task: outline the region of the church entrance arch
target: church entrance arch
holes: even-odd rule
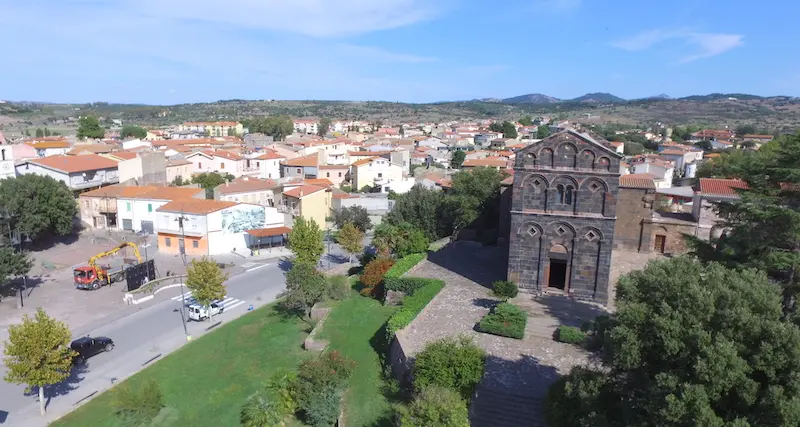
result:
[[[554,244],[550,249],[548,253],[548,264],[545,281],[548,288],[557,289],[565,292],[568,286],[569,268],[568,264],[569,260],[569,251],[564,245],[558,244]]]

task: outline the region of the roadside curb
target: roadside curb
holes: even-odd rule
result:
[[[154,299],[157,294],[163,290],[179,287],[184,285],[184,283],[178,283],[161,287],[155,291],[150,295],[137,299],[135,299],[133,294],[128,292],[124,294],[123,300],[129,305],[137,305]]]

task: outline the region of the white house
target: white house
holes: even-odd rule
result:
[[[650,174],[654,176],[656,188],[668,188],[672,186],[674,171],[674,164],[670,162],[643,156],[638,156],[631,159],[630,167],[629,170],[631,174]]]
[[[201,199],[205,198],[205,190],[200,188],[164,187],[156,186],[125,187],[116,200],[117,206],[117,225],[119,229],[128,231],[143,232],[153,234],[155,229],[156,213],[157,209],[173,200],[178,200],[188,198],[194,198]]]
[[[186,155],[186,160],[190,161],[194,164],[193,173],[214,172],[222,174],[228,173],[236,177],[245,175],[254,176],[258,176],[261,172],[257,166],[255,160],[245,158],[241,155],[229,151],[221,150],[214,151],[207,150],[195,152]]]
[[[62,182],[74,191],[95,188],[119,182],[117,162],[108,158],[94,154],[74,156],[57,155],[36,159],[27,159],[16,166],[16,175],[35,174],[51,177]]]
[[[280,178],[280,165],[282,161],[286,160],[286,157],[272,150],[266,150],[268,151],[254,158],[260,171],[259,176],[262,179],[276,179]]]
[[[227,182],[216,187],[214,191],[214,199],[217,200],[248,203],[262,206],[275,207],[275,202],[273,189],[278,186],[277,181],[266,179],[251,178],[246,176],[238,178],[231,182]]]
[[[31,142],[26,142],[25,144],[35,149],[37,157],[46,157],[66,154],[71,148],[70,143],[64,139],[49,139],[45,140],[35,140]]]
[[[284,229],[284,215],[275,208],[235,202],[199,199],[184,199],[170,202],[157,209],[155,226],[158,237],[158,248],[161,252],[178,254],[183,249],[187,255],[209,255],[228,254],[234,252],[245,255],[253,244],[253,238],[247,231],[271,229]]]
[[[393,181],[397,181],[403,179],[403,167],[395,164],[389,160],[381,157],[371,157],[354,162],[351,166],[350,173],[354,189],[360,189],[366,186],[374,187],[375,186],[383,186],[389,184]]]
[[[123,150],[131,150],[137,148],[143,147],[152,148],[152,142],[147,140],[137,139],[130,139],[132,140],[122,141],[121,143]]]
[[[299,119],[293,121],[294,131],[300,133],[308,134],[312,134],[316,135],[318,132],[318,127],[319,123],[315,120],[305,120]]]

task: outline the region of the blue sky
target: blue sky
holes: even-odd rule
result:
[[[665,93],[674,96],[723,92],[800,96],[800,56],[796,55],[800,26],[796,25],[800,2],[768,0],[758,4],[741,0],[671,0],[663,2],[623,0],[223,0],[0,0],[0,58],[0,99],[69,102],[101,101],[170,104],[228,99],[316,99],[427,102],[540,93],[568,99],[589,92],[609,92],[629,99]]]

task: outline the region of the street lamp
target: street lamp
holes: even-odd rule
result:
[[[185,250],[185,239],[184,222],[189,219],[181,211],[181,215],[174,220],[177,221],[181,234],[181,240],[179,243],[179,251],[185,269],[187,264]],[[183,280],[181,283],[181,303],[179,309],[182,319],[185,336],[188,342],[191,338],[188,333],[184,311],[186,303]]]

